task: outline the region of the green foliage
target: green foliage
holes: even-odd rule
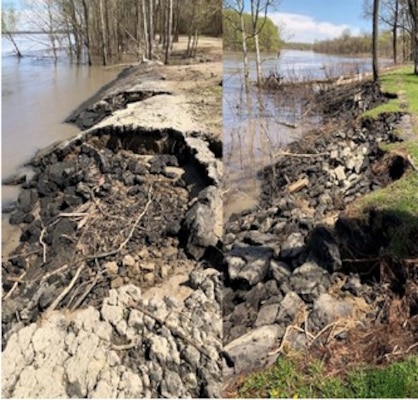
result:
[[[346,28],[338,38],[314,42],[313,46],[313,50],[320,53],[331,54],[362,55],[371,54],[372,46],[372,39],[371,35],[366,33],[359,35],[353,36],[350,31]],[[392,36],[390,31],[383,31],[379,36],[379,42],[378,47],[380,56],[392,57]],[[401,38],[398,38],[398,47],[400,50],[402,43]]]
[[[395,363],[384,368],[375,368],[365,367],[350,371],[346,376],[339,376],[331,377],[325,374],[323,366],[318,360],[301,370],[296,358],[281,356],[274,366],[264,371],[255,373],[248,378],[236,394],[240,397],[250,397],[257,398],[261,397],[276,398],[396,398],[415,397],[418,389],[418,382],[416,378],[418,370],[418,357],[412,357],[402,362]]]
[[[223,10],[223,44],[225,49],[230,50],[241,50],[242,42],[242,37],[240,29],[240,17],[234,10]],[[259,18],[257,25],[258,29],[262,28],[259,37],[260,51],[269,52],[277,52],[280,48],[280,42],[278,28],[267,16],[266,20],[263,18]],[[247,43],[248,51],[254,51],[255,47],[254,38],[252,37],[251,20],[251,15],[246,13],[244,15],[245,31],[248,36]]]

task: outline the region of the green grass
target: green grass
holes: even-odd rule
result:
[[[385,252],[392,255],[404,257],[416,252],[416,243],[418,232],[418,171],[409,170],[400,180],[396,181],[384,188],[373,192],[357,201],[352,207],[359,217],[366,217],[369,209],[376,210],[387,215],[393,216],[400,223],[396,226],[391,226],[386,234],[390,238],[390,242]],[[403,154],[409,154],[415,165],[418,166],[418,76],[414,75],[411,66],[397,68],[381,76],[382,91],[398,94],[398,98],[369,111],[362,116],[367,117],[373,117],[378,115],[382,112],[394,112],[399,111],[408,112],[411,116],[412,131],[410,137],[405,137],[403,142],[381,145],[382,150],[391,153],[399,152]],[[402,133],[399,129],[396,133],[402,137]],[[404,103],[402,109],[400,103]]]
[[[386,112],[394,112],[405,111],[411,113],[418,113],[418,76],[414,75],[412,66],[404,66],[383,74],[380,79],[382,91],[388,93],[404,95],[408,100],[406,109],[401,107],[402,102],[402,98],[400,97],[392,99],[387,103],[381,105],[373,109],[367,111],[363,113],[363,117],[368,117],[375,118],[380,114]]]
[[[247,378],[245,382],[236,392],[236,397],[271,398],[368,398],[412,398],[418,395],[418,356],[410,357],[404,361],[395,363],[383,368],[369,368],[365,367],[348,372],[345,376],[327,376],[320,361],[316,361],[301,370],[295,357],[289,358],[283,355],[272,367],[262,372],[255,373]]]

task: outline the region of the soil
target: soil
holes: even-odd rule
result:
[[[65,287],[71,286],[72,279],[79,273],[79,282],[59,303],[58,308],[76,309],[90,305],[98,307],[111,288],[117,288],[125,284],[134,284],[162,297],[175,294],[178,300],[183,300],[191,293],[186,284],[189,273],[199,265],[207,247],[216,245],[222,234],[222,208],[213,204],[220,202],[220,194],[216,194],[221,172],[221,82],[222,78],[221,39],[202,37],[196,59],[183,60],[177,54],[184,46],[184,40],[175,45],[173,61],[184,65],[161,65],[150,63],[134,66],[121,73],[118,79],[105,87],[95,96],[84,103],[68,117],[68,121],[89,129],[73,139],[40,151],[31,162],[36,176],[23,183],[15,209],[8,218],[12,225],[3,224],[3,273],[3,336],[19,321],[32,322],[51,306]],[[193,214],[201,201],[207,215],[213,215],[203,244],[202,239],[191,234],[201,229]],[[202,189],[215,187],[212,195]]]

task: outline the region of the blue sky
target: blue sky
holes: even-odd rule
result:
[[[315,40],[320,40],[332,38],[340,35],[343,30],[349,28],[353,35],[364,31],[371,32],[371,20],[365,20],[362,16],[362,8],[363,0],[280,0],[278,9],[270,11],[269,16],[277,25],[284,24],[285,40],[299,42],[312,42]]]

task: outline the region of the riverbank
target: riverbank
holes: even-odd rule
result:
[[[219,395],[221,382],[221,343],[220,279],[218,271],[209,264],[216,259],[222,234],[222,205],[219,187],[222,173],[221,112],[221,64],[206,54],[206,62],[178,66],[138,65],[127,70],[111,85],[72,114],[73,121],[87,129],[75,137],[40,151],[31,162],[36,174],[25,181],[9,220],[21,230],[19,246],[2,259],[3,282],[3,361],[2,388],[4,397],[213,397]],[[221,52],[221,40],[213,40],[214,52]]]
[[[302,353],[302,359],[320,360],[324,373],[341,374],[360,365],[384,365],[416,353],[417,288],[416,284],[418,216],[412,192],[416,193],[415,136],[405,135],[413,126],[402,108],[393,113],[379,114],[373,119],[363,117],[362,112],[384,100],[372,85],[346,90],[346,98],[334,95],[317,99],[325,102],[329,122],[326,131],[316,131],[277,154],[278,162],[261,172],[262,192],[259,204],[254,208],[232,216],[226,224],[224,237],[226,281],[223,296],[224,352],[225,395],[242,397],[294,395],[303,396],[305,388],[294,386],[289,391],[280,379],[273,381],[272,374],[285,363],[284,354]],[[390,201],[392,191],[397,191],[399,202]],[[256,385],[269,376],[267,387]],[[262,370],[270,365],[274,366],[250,376],[252,370]],[[337,107],[332,107],[332,98],[339,101]]]

